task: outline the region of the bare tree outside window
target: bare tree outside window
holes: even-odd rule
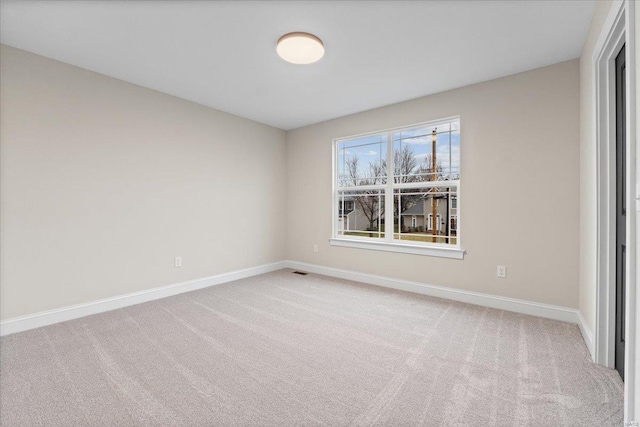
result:
[[[369,222],[369,230],[373,230],[380,231],[376,228],[380,221],[379,214],[381,210],[379,197],[372,197],[379,195],[380,190],[363,190],[360,195],[354,197],[355,205],[359,207]],[[359,185],[372,185],[377,184],[380,179],[380,174],[385,169],[381,167],[380,162],[373,162],[369,163],[369,174],[365,176],[361,176],[358,172],[359,156],[352,156],[346,160],[349,179],[354,186]]]

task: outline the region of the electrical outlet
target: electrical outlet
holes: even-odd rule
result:
[[[500,278],[506,278],[507,272],[506,266],[497,265],[497,277]]]
[[[174,262],[174,267],[177,268],[182,267],[182,257],[178,256],[179,257],[175,257]]]
[[[318,253],[319,251],[318,246],[319,245],[315,244],[313,246],[313,251],[314,253]]]

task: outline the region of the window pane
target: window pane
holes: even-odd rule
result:
[[[339,187],[382,184],[386,183],[386,170],[387,138],[386,134],[378,134],[341,141],[337,143],[337,181]]]
[[[453,180],[460,180],[460,132],[456,131],[451,133],[451,143],[450,147],[451,151],[451,164],[450,175],[445,174],[445,178],[449,178]]]
[[[449,123],[439,124],[435,126],[426,126],[395,132],[393,136],[394,160],[394,183],[405,183],[455,179],[459,179],[459,155],[460,151],[459,140],[459,120]]]
[[[402,183],[428,181],[432,180],[431,167],[431,160],[432,148],[431,135],[423,135],[407,136],[403,137],[404,132],[399,132],[394,134],[394,183]]]
[[[435,187],[433,188],[409,189],[394,189],[394,240],[413,241],[457,245],[457,221],[457,189],[453,187]]]
[[[338,192],[338,213],[337,236],[350,236],[368,238],[384,238],[384,189],[381,190]]]

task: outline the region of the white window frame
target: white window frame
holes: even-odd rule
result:
[[[461,211],[461,191],[460,180],[407,183],[394,184],[393,175],[394,168],[393,163],[393,134],[402,130],[425,126],[435,126],[456,120],[460,121],[459,115],[434,121],[420,123],[333,139],[332,148],[332,237],[329,242],[331,246],[345,247],[422,255],[456,259],[464,259],[464,251],[461,247],[461,229],[460,225]],[[455,187],[458,206],[456,214],[457,218],[456,245],[437,243],[395,240],[393,235],[394,215],[384,215],[385,230],[393,230],[389,232],[385,232],[384,238],[369,238],[357,236],[338,236],[338,223],[339,191],[359,191],[371,189],[377,189],[384,190],[385,198],[385,212],[394,212],[394,189],[426,188],[431,187]],[[373,186],[337,187],[337,155],[339,143],[351,139],[375,135],[386,134],[387,138],[387,183]],[[460,138],[462,142],[462,125],[460,125]]]

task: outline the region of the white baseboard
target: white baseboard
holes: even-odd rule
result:
[[[578,324],[588,349],[593,357],[593,335],[579,311],[569,308],[450,288],[368,274],[293,261],[277,262],[156,288],[91,302],[37,313],[30,315],[13,318],[0,322],[0,336],[3,336],[53,324],[146,302],[278,270],[284,268],[290,268],[333,277],[401,290],[504,310],[574,323]]]
[[[286,267],[294,269],[344,279],[431,296],[499,309],[525,314],[578,324],[578,310],[570,308],[487,294],[438,286],[417,282],[408,281],[373,275],[293,261],[286,261]]]
[[[579,310],[577,313],[578,317],[578,325],[586,345],[589,351],[593,361],[595,362],[595,356],[594,345],[593,334],[582,314]]]
[[[257,275],[281,269],[286,267],[286,263],[282,261],[220,274],[170,285],[85,303],[13,318],[0,322],[0,336],[3,336],[57,323],[142,303],[200,289]]]

